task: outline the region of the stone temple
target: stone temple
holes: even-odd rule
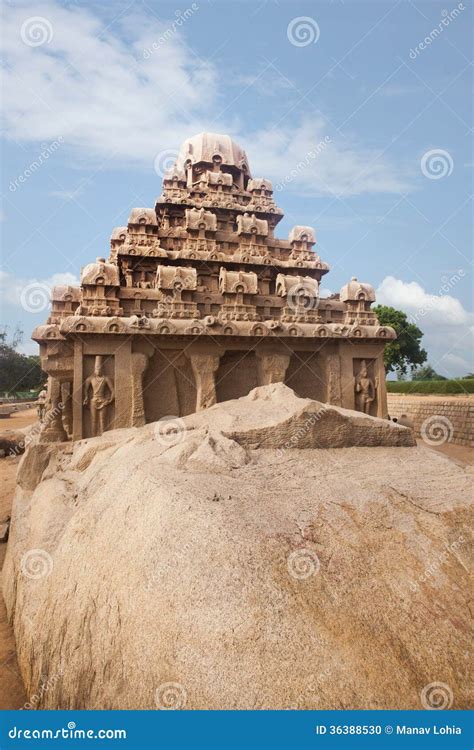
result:
[[[226,135],[203,133],[184,141],[174,168],[164,176],[163,191],[154,208],[134,208],[126,226],[113,229],[109,259],[99,258],[82,269],[80,287],[62,286],[52,289],[52,310],[46,324],[36,328],[32,336],[40,345],[42,366],[49,376],[47,412],[41,438],[42,442],[82,439],[116,428],[144,425],[170,415],[183,416],[209,407],[215,403],[241,397],[257,386],[283,381],[299,396],[387,418],[383,353],[386,342],[396,337],[393,329],[380,325],[371,307],[375,299],[373,287],[354,278],[337,293],[323,300],[319,295],[320,281],[330,268],[315,252],[315,231],[309,226],[294,226],[286,240],[275,237],[275,229],[284,214],[274,201],[271,181],[252,177],[245,152]]]

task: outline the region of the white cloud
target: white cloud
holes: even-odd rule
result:
[[[387,276],[381,283],[377,291],[377,301],[382,304],[386,304],[402,310],[407,313],[414,322],[425,320],[426,325],[462,326],[473,322],[473,315],[464,309],[460,301],[456,298],[446,293],[434,294],[427,293],[418,282],[405,282],[392,276]],[[448,288],[454,288],[456,282],[453,275],[453,283],[446,282]],[[460,272],[462,278],[465,274]]]
[[[176,33],[146,58],[144,54],[170,26],[151,17],[134,15],[112,25],[103,34],[105,25],[88,8],[62,7],[50,1],[5,8],[5,23],[2,36],[6,65],[3,89],[6,135],[21,141],[48,141],[62,135],[66,143],[93,157],[128,159],[148,162],[151,166],[156,152],[201,129],[215,86],[215,72],[211,65],[191,55]],[[51,42],[31,47],[21,39],[21,26],[30,17],[45,18],[53,31]]]
[[[40,293],[50,291],[54,286],[69,285],[77,286],[81,282],[73,274],[68,272],[62,273],[56,273],[49,277],[41,279],[35,278],[17,278],[4,271],[0,270],[0,292],[3,302],[14,306],[23,307],[22,301],[25,290],[31,290],[31,294],[35,294],[35,288]],[[28,313],[32,310],[26,310]]]
[[[422,345],[427,351],[430,364],[441,374],[451,377],[463,375],[473,370],[472,351],[472,340],[474,332],[474,314],[465,309],[459,299],[449,294],[465,274],[461,269],[444,282],[438,294],[430,294],[417,282],[405,282],[392,276],[385,277],[379,286],[376,293],[377,303],[392,306],[407,313],[409,320],[415,323],[424,333]]]
[[[285,189],[306,192],[313,195],[397,192],[411,188],[399,165],[391,163],[372,148],[342,139],[320,118],[313,116],[300,117],[297,109],[275,130],[265,126],[253,133],[238,121],[239,95],[235,86],[229,91],[227,71],[195,55],[185,42],[193,35],[193,14],[178,29],[172,26],[173,21],[159,21],[150,13],[130,12],[106,27],[91,9],[59,5],[51,0],[5,6],[2,40],[5,61],[3,93],[4,129],[6,137],[22,142],[50,142],[61,136],[66,148],[73,149],[77,160],[94,164],[95,169],[131,164],[152,169],[155,156],[164,150],[177,149],[183,140],[193,134],[205,130],[228,132],[247,149],[254,175],[285,182]],[[31,17],[43,17],[52,31],[49,42],[36,46],[25,44],[21,37],[22,24]],[[332,140],[315,158],[310,158],[304,169],[297,167],[326,135]],[[242,90],[253,83],[244,75],[239,82]],[[167,34],[165,43],[156,43]],[[286,182],[295,169],[296,175]]]
[[[332,130],[321,117],[313,116],[304,118],[298,125],[282,126],[276,130],[269,128],[253,134],[249,140],[248,154],[252,166],[256,164],[262,176],[267,176],[276,182],[276,190],[303,192],[307,195],[339,194],[347,196],[365,193],[398,193],[409,189],[408,179],[401,174],[401,170],[370,149],[364,148],[335,136]]]

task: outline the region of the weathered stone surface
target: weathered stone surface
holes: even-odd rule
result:
[[[165,705],[192,709],[273,708],[421,708],[420,693],[427,684],[443,681],[450,688],[453,708],[468,707],[469,596],[468,575],[469,505],[472,473],[424,447],[396,447],[286,450],[251,448],[246,438],[261,423],[260,438],[269,445],[272,426],[309,412],[307,402],[271,384],[238,401],[221,404],[164,428],[162,423],[109,432],[100,437],[60,447],[33,493],[18,487],[4,573],[4,594],[15,631],[19,662],[29,696],[47,676],[52,687],[43,693],[38,708],[159,708]]]
[[[9,532],[10,526],[10,519],[9,519],[3,523],[0,523],[0,543],[4,543],[8,541]]]
[[[260,448],[282,449],[289,448],[338,448],[356,446],[412,446],[416,444],[413,431],[401,425],[354,411],[333,406],[309,399],[299,399],[292,390],[281,382],[253,389],[247,397],[216,405],[209,412],[192,415],[185,418],[184,423],[191,426],[209,425],[216,429],[221,429],[225,435],[245,447],[258,443]]]

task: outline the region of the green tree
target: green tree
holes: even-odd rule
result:
[[[412,380],[418,381],[427,380],[447,380],[447,378],[443,376],[438,374],[430,364],[427,364],[423,366],[416,369],[412,372]]]
[[[22,331],[17,327],[8,341],[8,330],[0,331],[0,393],[24,391],[40,388],[47,378],[46,374],[41,370],[40,357],[33,355],[25,355],[18,352],[17,347],[21,343],[23,335]]]
[[[397,339],[387,344],[384,351],[384,364],[387,372],[395,371],[400,375],[405,375],[409,367],[415,368],[427,361],[427,352],[421,348],[422,331],[413,323],[409,322],[406,314],[390,306],[378,305],[373,308],[378,317],[380,324],[393,327],[397,334]]]

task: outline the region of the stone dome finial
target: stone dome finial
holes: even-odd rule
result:
[[[190,162],[194,164],[201,162],[211,165],[215,163],[238,168],[250,177],[250,170],[247,157],[245,151],[227,135],[207,132],[202,132],[185,140],[181,146],[176,164],[177,169],[182,169],[186,162]]]
[[[371,303],[375,301],[375,290],[371,284],[359,282],[356,277],[352,277],[350,282],[343,286],[340,291],[340,298],[343,302],[359,300],[363,299]]]

